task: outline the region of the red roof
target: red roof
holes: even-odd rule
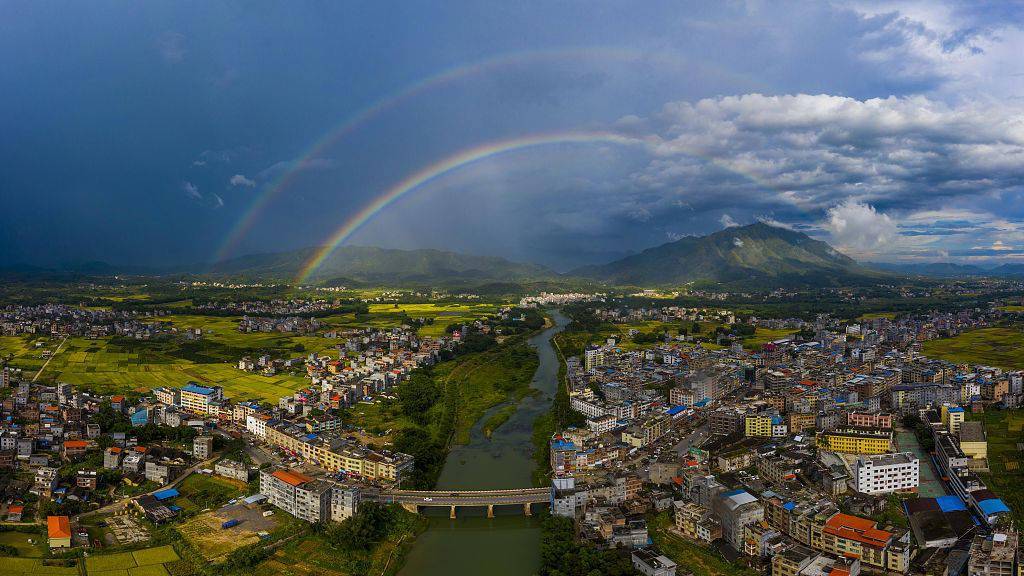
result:
[[[122,402],[124,400],[124,396],[122,395],[111,396],[111,402],[116,403]]]
[[[111,447],[107,449],[112,453],[119,453],[122,451],[120,447]]]
[[[17,505],[13,505],[8,507],[8,513],[11,514],[19,514],[23,512],[24,508],[23,506]]]
[[[66,440],[64,444],[65,449],[72,448],[72,449],[79,448],[84,449],[88,447],[88,442],[83,440]]]
[[[890,532],[878,529],[873,521],[855,516],[840,513],[835,515],[826,522],[824,532],[839,537],[856,541],[862,544],[877,548],[883,547],[893,537]]]
[[[55,538],[71,538],[71,533],[69,517],[65,516],[48,516],[47,519],[48,537],[52,539]]]
[[[298,486],[304,483],[312,481],[313,479],[300,473],[293,471],[277,470],[271,475],[293,486]]]
[[[148,450],[148,448],[144,446],[137,446],[134,448],[135,452],[142,453],[146,453]]]

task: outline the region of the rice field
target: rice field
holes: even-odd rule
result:
[[[951,338],[925,341],[921,350],[927,356],[961,363],[991,365],[1009,369],[1024,369],[1024,332],[1018,327],[996,327],[974,330]]]
[[[181,559],[170,545],[157,547],[128,552],[91,556],[85,559],[86,576],[168,576],[168,571],[164,565]]]

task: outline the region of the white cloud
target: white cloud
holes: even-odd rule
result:
[[[735,237],[734,239],[733,237],[733,242],[734,246],[738,247],[743,247],[745,243],[744,242],[741,238],[737,237]]]
[[[250,179],[245,176],[241,174],[236,174],[231,177],[229,182],[233,186],[255,187],[256,183],[254,180]]]
[[[728,214],[724,214],[719,218],[719,223],[725,228],[736,227],[740,225]]]
[[[220,208],[224,206],[224,201],[218,194],[214,193],[210,195],[212,196],[214,202],[213,207],[216,208]]]
[[[193,199],[201,199],[202,195],[199,190],[197,186],[190,182],[187,181],[182,183],[182,189],[186,196]]]
[[[887,215],[876,211],[873,206],[852,200],[848,200],[828,210],[828,219],[824,226],[830,233],[835,243],[842,248],[861,253],[872,253],[892,243],[896,238],[898,233],[896,223]]]

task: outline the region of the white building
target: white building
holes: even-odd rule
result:
[[[919,460],[910,452],[858,457],[854,467],[855,487],[857,492],[872,494],[915,490],[919,484]]]

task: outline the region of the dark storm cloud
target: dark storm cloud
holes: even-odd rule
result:
[[[766,219],[883,256],[917,258],[924,254],[996,259],[1015,248],[991,248],[998,235],[1009,246],[1024,245],[1022,183],[1022,13],[1013,3],[807,3],[803,2],[487,3],[456,1],[430,5],[366,3],[237,4],[7,3],[0,5],[0,84],[11,88],[0,94],[0,189],[6,205],[0,220],[0,254],[5,261],[55,262],[100,259],[119,262],[190,261],[208,259],[262,195],[284,181],[239,245],[242,252],[316,245],[395,182],[458,152],[497,140],[558,131],[614,131],[641,139],[643,146],[588,145],[487,158],[435,181],[423,199],[396,204],[360,232],[362,244],[448,247],[542,261],[562,267],[607,259],[685,235],[711,232],[727,218],[740,224]],[[368,119],[332,138],[338,127],[378,107]]]

